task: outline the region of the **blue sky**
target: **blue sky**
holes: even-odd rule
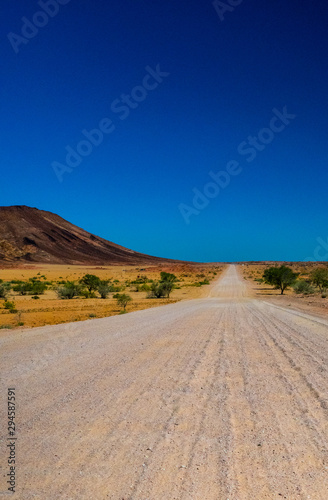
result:
[[[304,0],[275,1],[245,0],[226,10],[211,1],[188,0],[159,2],[124,0],[119,2],[68,0],[42,8],[37,1],[3,0],[0,24],[2,73],[1,112],[3,125],[1,137],[2,165],[0,205],[27,205],[54,212],[89,231],[127,247],[154,255],[197,261],[302,260],[313,255],[319,237],[327,240],[328,123],[327,64],[328,42],[328,6],[323,0],[310,3]],[[193,203],[195,191],[204,194],[204,187],[212,180],[208,172],[225,171],[228,161],[237,161],[241,171],[199,210]],[[104,119],[110,120],[112,130],[87,151],[80,142],[87,140],[83,132],[98,128]],[[289,115],[295,115],[281,132],[270,132],[274,109],[282,113],[285,106]],[[238,151],[238,147],[255,137],[261,137],[255,159]],[[67,146],[87,152],[73,169],[66,162]],[[54,161],[65,169],[58,178],[53,170]],[[144,78],[157,69],[166,76]],[[37,13],[52,8],[52,17]]]

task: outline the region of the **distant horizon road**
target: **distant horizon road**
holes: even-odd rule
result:
[[[15,387],[16,407],[16,492],[13,499],[26,500],[235,500],[298,499],[324,500],[328,499],[328,320],[254,298],[247,283],[240,276],[237,266],[229,264],[220,279],[209,287],[208,297],[96,320],[0,333],[1,375],[0,412],[1,460],[0,498],[6,498],[8,465],[7,390]]]

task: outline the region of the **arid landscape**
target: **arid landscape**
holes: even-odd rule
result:
[[[65,300],[59,299],[56,290],[62,281],[79,281],[84,275],[89,274],[95,275],[104,280],[110,279],[115,289],[122,293],[128,293],[132,300],[127,307],[128,312],[159,306],[183,300],[204,296],[209,283],[221,274],[224,265],[220,264],[206,265],[168,265],[144,267],[128,266],[75,266],[53,265],[46,266],[42,265],[25,265],[25,267],[0,269],[0,277],[4,282],[15,281],[27,282],[34,277],[42,282],[50,283],[47,290],[35,299],[35,295],[22,295],[18,292],[11,291],[6,299],[14,302],[16,312],[12,313],[4,307],[4,300],[0,301],[0,328],[23,328],[78,321],[115,315],[119,314],[122,309],[113,297],[116,293],[111,292],[106,299],[101,299],[98,293],[95,298],[76,297],[71,300]],[[169,298],[148,298],[149,292],[142,289],[143,279],[151,280],[147,286],[150,290],[151,281],[159,281],[161,271],[174,273],[178,280]],[[133,283],[141,280],[141,283]]]
[[[300,499],[325,500],[328,489],[327,388],[328,318],[299,311],[285,303],[276,306],[268,295],[259,296],[256,283],[241,276],[244,266],[229,265],[206,289],[206,296],[120,316],[39,328],[31,330],[2,331],[0,335],[2,359],[1,363],[2,397],[4,401],[6,387],[16,387],[19,410],[20,498],[44,500],[67,499],[203,500],[234,499],[239,500]],[[3,401],[0,418],[5,418]]]
[[[196,264],[149,256],[130,250],[91,234],[52,213],[24,206],[0,207],[0,286],[8,286],[8,293],[0,294],[0,328],[23,328],[78,321],[94,318],[112,316],[123,312],[114,295],[119,294],[128,294],[131,299],[127,311],[134,311],[176,302],[180,300],[200,297],[204,295],[204,288],[223,271],[224,264]],[[107,296],[102,298],[96,288],[90,294],[85,286],[81,288],[71,300],[64,300],[58,296],[58,290],[70,283],[78,286],[84,275],[96,277],[107,286]],[[161,271],[175,275],[174,289],[168,296],[150,297],[152,284],[160,281]]]
[[[12,495],[15,500],[328,500],[328,234],[327,230],[328,2],[237,0],[138,2],[47,0],[2,1],[1,99],[0,282],[0,498]]]
[[[18,498],[42,500],[72,499],[115,500],[265,500],[283,498],[291,500],[324,500],[328,491],[327,380],[328,342],[328,267],[326,262],[242,262],[238,264],[182,262],[143,255],[94,236],[53,214],[24,207],[9,207],[2,211],[0,275],[1,421],[5,421],[6,391],[17,399],[17,421],[8,413],[8,430],[18,423],[13,435],[18,439],[19,475],[12,481],[19,484]],[[16,453],[16,440],[10,442]]]

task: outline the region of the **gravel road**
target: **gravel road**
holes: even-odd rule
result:
[[[229,266],[219,281],[210,287],[209,297],[113,317],[23,331],[0,332],[1,368],[0,420],[1,424],[1,471],[0,492],[6,490],[7,456],[6,400],[8,387],[16,387],[17,457],[16,499],[65,500],[230,500],[301,499],[324,500],[328,499],[328,383],[328,320],[254,299],[235,266]]]

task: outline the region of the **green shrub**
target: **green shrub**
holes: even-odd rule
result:
[[[132,301],[132,297],[126,294],[118,294],[117,301],[118,305],[123,307],[124,312],[126,309],[127,304]]]
[[[98,316],[94,313],[90,313],[89,316],[91,318],[95,318]]]
[[[25,323],[21,321],[17,323],[17,326],[24,326]]]
[[[25,282],[21,282],[15,285],[13,288],[14,291],[20,293],[20,295],[39,295],[44,294],[44,293],[47,289],[47,284],[38,280],[39,279],[32,278]]]
[[[31,297],[32,299],[37,300],[41,298],[37,295],[35,295]]]
[[[3,283],[1,279],[0,288],[0,299],[6,299],[11,289],[11,287],[10,283]]]
[[[146,275],[142,275],[140,276],[135,280],[130,282],[132,283],[130,284],[144,284],[150,281],[149,280]]]
[[[109,285],[108,281],[100,281],[99,285],[98,286],[98,291],[102,299],[106,299],[111,290],[111,286]]]
[[[76,296],[80,295],[82,290],[81,289],[81,285],[77,284],[74,282],[67,281],[63,286],[58,288],[57,290],[57,294],[60,299],[72,299]]]
[[[312,283],[319,288],[320,293],[324,293],[327,290],[328,286],[328,269],[326,268],[319,268],[312,271],[311,276]]]
[[[11,325],[3,324],[5,325],[1,325],[0,328],[1,329],[11,329],[14,327]]]
[[[95,298],[97,297],[95,293],[93,292],[89,292],[88,290],[84,290],[82,288],[79,294],[81,296],[85,298],[86,299],[90,299]]]
[[[160,282],[153,282],[151,285],[150,290],[148,293],[147,297],[150,298],[161,298],[165,297],[166,293],[166,291],[162,283]]]
[[[110,289],[110,292],[118,292],[123,291],[125,290],[125,286],[121,285],[123,286],[116,286],[112,284],[109,285]]]
[[[294,291],[298,294],[302,294],[307,295],[315,292],[314,291],[313,287],[306,281],[307,280],[301,279],[297,281],[296,282],[293,286]]]
[[[10,311],[11,312],[16,310],[15,307],[16,309],[15,303],[7,300],[4,303],[4,308]]]
[[[165,272],[161,272],[160,275],[160,280],[159,285],[157,289],[159,294],[160,293],[164,295],[160,295],[169,298],[170,294],[175,287],[175,283],[179,280],[178,279],[174,274]]]

